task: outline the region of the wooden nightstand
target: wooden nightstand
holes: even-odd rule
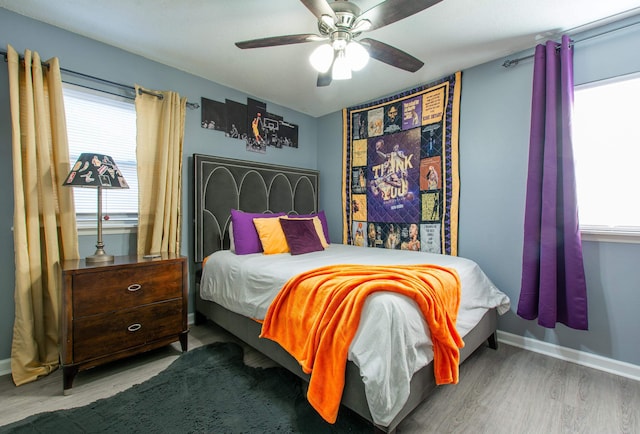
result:
[[[141,256],[116,256],[114,262],[101,264],[86,264],[84,260],[63,261],[62,277],[63,281],[60,335],[60,351],[63,374],[63,390],[65,394],[70,393],[75,375],[80,371],[108,362],[163,346],[179,340],[183,351],[187,350],[188,271],[186,257],[172,254],[162,254],[160,258],[145,259]]]

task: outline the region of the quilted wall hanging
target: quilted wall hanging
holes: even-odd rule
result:
[[[459,194],[458,141],[461,71],[436,82],[377,101],[343,109],[343,162],[344,243],[366,247],[412,250],[457,255],[458,209]]]

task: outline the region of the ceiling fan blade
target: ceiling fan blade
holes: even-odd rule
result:
[[[328,72],[322,73],[318,73],[317,83],[317,87],[324,87],[330,85],[332,81],[332,76],[331,67]]]
[[[411,72],[415,72],[421,68],[424,64],[423,62],[416,58],[401,50],[376,40],[368,38],[365,38],[358,41],[364,44],[372,58],[395,67]]]
[[[373,24],[369,30],[374,30],[411,16],[438,3],[443,0],[386,0],[361,14],[358,19],[367,19]]]
[[[300,34],[296,35],[289,35],[269,37],[238,42],[234,44],[241,49],[258,48],[303,43],[323,40],[327,38],[314,34]]]
[[[326,0],[300,0],[316,17],[319,21],[323,15],[327,15],[335,19],[336,19],[334,11]]]

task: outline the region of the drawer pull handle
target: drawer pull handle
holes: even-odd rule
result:
[[[141,324],[137,323],[128,326],[128,331],[133,332],[137,331],[142,328]]]
[[[134,292],[139,290],[143,287],[141,286],[143,285],[135,283],[137,284],[132,284],[128,286],[127,290],[130,292]]]

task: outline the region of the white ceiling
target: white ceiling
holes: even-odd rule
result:
[[[444,76],[488,61],[502,58],[534,46],[542,40],[553,38],[565,31],[585,30],[590,26],[603,24],[612,17],[617,19],[640,12],[640,0],[445,0],[413,16],[365,34],[409,53],[426,63],[417,73],[407,72],[373,60],[361,71],[354,73],[351,80],[333,81],[329,87],[316,88],[316,75],[307,58],[317,43],[311,43],[245,50],[236,47],[233,42],[272,36],[318,32],[316,17],[298,0],[111,0],[107,1],[75,0],[0,0],[0,7],[108,44],[244,92],[255,98],[272,102],[316,117],[405,89],[430,82]],[[381,0],[353,0],[364,12]]]

